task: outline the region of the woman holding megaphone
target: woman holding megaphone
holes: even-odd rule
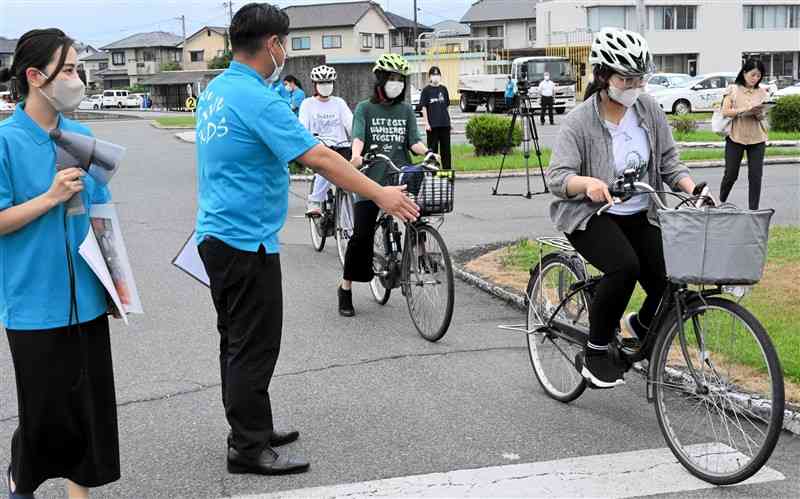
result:
[[[11,463],[5,473],[11,498],[33,497],[33,493],[47,478],[66,477],[69,497],[88,497],[88,489],[116,481],[120,476],[117,417],[107,314],[108,307],[104,288],[77,251],[90,229],[88,209],[69,217],[64,204],[77,195],[86,207],[110,201],[108,189],[72,165],[57,169],[56,148],[49,134],[52,129],[91,136],[90,129],[64,117],[61,113],[75,110],[84,95],[84,86],[77,73],[77,54],[71,39],[58,29],[31,30],[18,40],[11,68],[0,70],[0,82],[9,81],[16,99],[22,99],[12,116],[0,124],[0,318],[6,330],[14,366],[20,421],[11,441]]]

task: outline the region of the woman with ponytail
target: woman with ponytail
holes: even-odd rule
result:
[[[65,202],[78,195],[85,206],[109,201],[109,191],[75,166],[57,164],[56,147],[48,133],[54,129],[89,135],[90,129],[61,115],[76,109],[84,94],[84,85],[77,73],[77,53],[70,38],[58,29],[31,30],[19,39],[11,68],[0,70],[0,82],[10,82],[14,99],[20,101],[13,115],[0,123],[0,319],[6,330],[16,379],[19,421],[11,442],[11,462],[5,472],[11,499],[31,498],[42,483],[50,478],[66,478],[69,498],[88,497],[89,488],[112,483],[120,478],[117,417],[105,289],[77,251],[90,229],[88,213],[67,215]]]

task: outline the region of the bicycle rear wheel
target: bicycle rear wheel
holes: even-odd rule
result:
[[[784,394],[783,377],[778,358],[767,334],[760,322],[741,305],[721,297],[711,297],[691,304],[685,314],[682,336],[675,316],[662,327],[655,350],[653,379],[656,413],[659,425],[671,450],[688,471],[705,481],[719,485],[728,485],[746,480],[763,466],[773,451],[782,429],[784,412]]]
[[[324,223],[324,213],[323,216],[308,217],[312,247],[318,252],[320,252],[324,249],[326,238]],[[317,178],[315,175],[309,183],[309,195],[313,192]]]
[[[531,363],[537,379],[544,390],[550,397],[566,403],[576,399],[583,393],[587,386],[586,381],[577,369],[575,363],[575,357],[583,351],[588,337],[575,338],[559,334],[556,330],[546,332],[533,332],[528,334],[528,347]],[[535,329],[546,324],[560,304],[569,294],[571,285],[586,279],[582,266],[577,265],[569,255],[558,253],[549,253],[532,269],[527,291],[528,301],[527,330]],[[588,330],[589,324],[588,316],[590,297],[587,292],[583,291],[573,296],[560,310],[557,317],[560,321],[573,324]]]
[[[388,301],[391,293],[391,287],[388,283],[388,279],[392,271],[389,257],[391,248],[387,248],[385,238],[387,228],[386,224],[390,223],[390,219],[380,218],[376,227],[374,241],[373,268],[374,276],[369,285],[371,291],[376,302],[381,305],[385,305]]]
[[[347,247],[353,232],[353,207],[351,195],[342,189],[337,189],[335,201],[336,219],[335,235],[340,263],[344,266]]]
[[[413,228],[409,227],[404,256],[401,280],[411,318],[420,335],[428,341],[435,342],[441,339],[447,331],[451,322],[454,304],[454,281],[451,259],[443,239],[437,230],[427,225],[421,225]]]

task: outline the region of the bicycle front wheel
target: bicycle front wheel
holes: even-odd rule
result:
[[[323,223],[323,216],[317,216],[315,217],[308,217],[310,234],[312,246],[317,252],[321,252],[324,248],[326,239],[325,229]],[[309,184],[309,195],[311,195],[314,191],[315,184],[317,180],[317,176],[314,176]]]
[[[353,209],[352,198],[350,194],[343,190],[337,189],[335,202],[336,220],[335,235],[340,263],[344,266],[347,247],[353,232]]]
[[[782,429],[784,412],[784,393],[783,376],[774,347],[760,322],[741,305],[721,297],[711,297],[691,304],[685,314],[682,335],[676,317],[661,329],[655,351],[653,381],[657,419],[668,445],[677,458],[693,475],[716,485],[728,485],[746,480],[763,466],[773,451]]]
[[[454,304],[454,281],[451,259],[443,239],[437,230],[427,225],[422,225],[414,228],[409,226],[403,262],[401,281],[411,318],[420,335],[428,341],[435,342],[441,339],[447,331],[451,322]]]
[[[528,334],[528,349],[533,370],[540,384],[548,396],[565,403],[577,399],[587,387],[586,381],[576,368],[575,357],[584,350],[584,346],[588,338],[573,338],[555,331],[533,332]],[[559,253],[551,253],[544,256],[539,264],[533,268],[527,288],[528,305],[527,322],[527,329],[531,330],[542,326],[548,322],[559,306],[569,295],[571,286],[586,278],[582,267],[578,265],[567,255]],[[590,297],[587,292],[583,291],[576,294],[566,302],[558,313],[557,318],[565,322],[588,329],[589,321],[588,316]]]

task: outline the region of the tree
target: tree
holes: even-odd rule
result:
[[[161,69],[163,71],[177,71],[182,70],[182,66],[177,62],[169,62],[162,64]]]
[[[225,52],[222,56],[218,56],[211,59],[208,64],[208,69],[227,69],[229,66],[232,59],[232,52]]]

